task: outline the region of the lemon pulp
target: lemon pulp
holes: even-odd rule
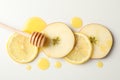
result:
[[[27,63],[33,61],[36,57],[38,53],[38,48],[30,44],[29,40],[30,39],[26,37],[16,33],[12,35],[9,39],[7,43],[7,50],[10,57],[15,61],[19,63]]]
[[[57,61],[54,66],[56,67],[54,68],[61,68],[62,65],[61,62]]]
[[[76,41],[75,46],[71,52],[65,57],[65,60],[71,63],[76,64],[81,64],[89,60],[91,56],[92,52],[92,45],[88,37],[81,33],[75,33],[75,35]]]
[[[82,19],[78,17],[74,17],[71,19],[71,23],[72,27],[79,28],[82,26]]]
[[[29,33],[36,32],[41,32],[46,26],[46,25],[45,21],[38,17],[33,17],[31,18],[27,21],[23,30],[24,31]]]
[[[38,60],[38,67],[39,69],[44,70],[48,69],[50,65],[49,60],[45,58],[40,58],[42,59]]]

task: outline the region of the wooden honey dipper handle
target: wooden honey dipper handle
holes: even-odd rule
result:
[[[30,37],[30,34],[24,32],[16,29],[5,24],[1,23],[0,22],[0,27],[10,31],[15,32],[24,36],[29,37]]]
[[[44,45],[46,38],[44,34],[39,32],[34,32],[31,34],[29,34],[25,32],[18,30],[5,24],[1,23],[0,22],[0,27],[8,30],[11,31],[15,32],[22,35],[30,38],[30,43],[38,47],[42,47]]]

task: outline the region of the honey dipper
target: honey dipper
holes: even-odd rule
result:
[[[46,38],[44,34],[39,32],[33,32],[32,34],[28,34],[28,33],[18,30],[5,24],[1,23],[0,22],[0,27],[11,31],[15,32],[24,36],[29,37],[30,41],[30,43],[36,46],[37,47],[42,47],[44,45]]]

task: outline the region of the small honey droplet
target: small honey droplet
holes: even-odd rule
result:
[[[54,66],[56,67],[54,68],[61,68],[62,66],[61,62],[57,61]]]
[[[49,60],[45,58],[40,58],[42,59],[38,60],[38,67],[39,69],[44,70],[48,69],[50,65]]]
[[[82,19],[78,17],[73,17],[71,20],[71,25],[75,28],[80,28],[81,27],[83,23],[82,24]]]
[[[32,68],[29,64],[28,66],[27,64],[26,69],[30,71]]]
[[[103,66],[103,62],[102,61],[98,61],[96,65],[97,65],[98,68],[102,68]]]

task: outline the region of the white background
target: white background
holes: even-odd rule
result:
[[[59,60],[53,59],[49,59],[51,64],[50,68],[48,70],[44,71],[38,69],[37,66],[37,61],[43,54],[41,53],[34,62],[30,63],[31,67],[32,65],[32,70],[28,72],[25,68],[26,65],[15,63],[8,55],[6,49],[6,44],[7,40],[11,33],[11,32],[8,31],[0,28],[0,80],[120,80],[120,0],[0,0],[0,22],[2,22],[12,26],[18,29],[22,29],[27,19],[33,16],[38,16],[45,20],[48,23],[61,21],[67,23],[69,26],[70,22],[70,19],[75,16],[81,17],[83,19],[84,25],[89,23],[94,22],[100,23],[107,26],[110,29],[113,34],[114,38],[114,45],[108,57],[104,59],[99,59],[104,62],[104,66],[101,70],[97,67],[96,66],[96,62],[99,60],[91,60],[87,63],[82,65],[73,65],[68,63],[63,60],[57,59]],[[54,62],[57,61],[61,61],[62,63],[62,67],[63,68],[59,69],[54,68]]]

